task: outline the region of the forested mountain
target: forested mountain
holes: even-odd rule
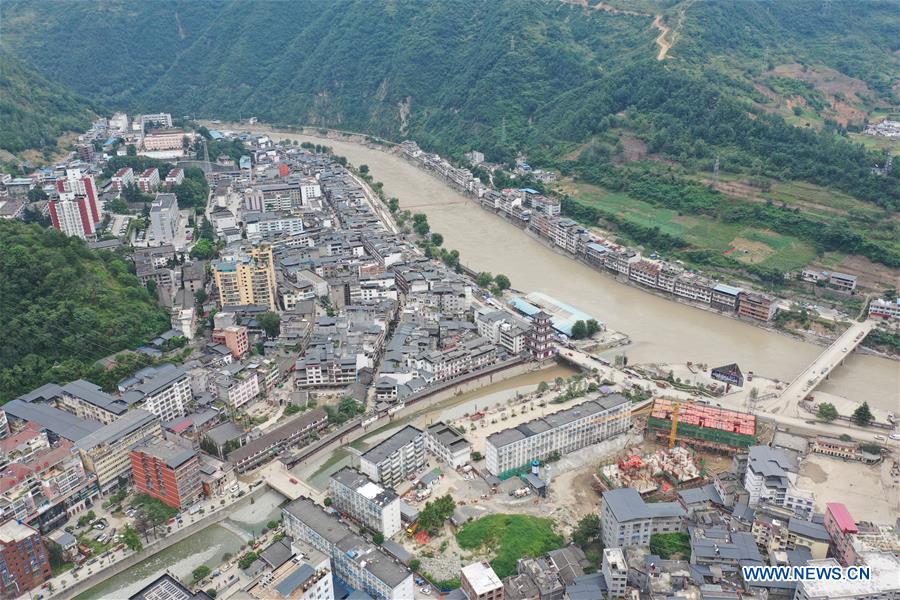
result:
[[[88,101],[63,86],[48,80],[32,68],[0,49],[0,125],[0,149],[16,152],[30,148],[56,147],[58,136],[67,131],[82,131],[91,124],[92,106]]]
[[[0,349],[0,402],[6,401],[48,381],[66,382],[95,374],[94,361],[124,349],[134,347],[169,328],[169,318],[166,310],[160,307],[129,269],[125,260],[110,252],[95,253],[87,248],[83,240],[15,220],[0,220],[0,317],[0,328],[5,333]]]
[[[254,116],[271,123],[316,125],[359,131],[395,140],[411,137],[427,148],[459,157],[465,149],[481,149],[491,160],[507,162],[523,151],[533,164],[557,167],[565,173],[622,192],[637,170],[647,189],[662,190],[676,181],[690,202],[677,202],[679,212],[702,213],[721,201],[696,199],[696,183],[707,181],[718,158],[723,176],[739,178],[738,185],[762,182],[748,194],[760,194],[772,182],[806,181],[859,199],[882,213],[839,209],[850,233],[877,242],[872,247],[857,242],[852,250],[895,267],[900,263],[898,208],[900,204],[900,169],[882,177],[871,170],[886,161],[883,153],[864,149],[853,136],[870,113],[880,107],[897,107],[900,90],[896,1],[873,0],[861,3],[808,0],[784,2],[637,0],[579,3],[554,0],[421,2],[417,0],[257,2],[194,0],[112,0],[105,2],[6,0],[2,45],[49,77],[108,107],[224,119]],[[622,140],[633,140],[640,150],[629,155]]]

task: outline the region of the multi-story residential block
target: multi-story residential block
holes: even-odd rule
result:
[[[694,274],[683,274],[674,280],[673,294],[698,303],[709,304],[712,296],[712,287],[709,281]]]
[[[289,448],[312,438],[313,434],[324,430],[328,423],[327,413],[321,409],[315,409],[304,413],[285,424],[247,443],[229,454],[228,459],[238,473],[244,473],[254,469],[271,460]]]
[[[626,432],[631,426],[630,400],[618,394],[597,398],[493,434],[487,438],[485,455],[487,471],[496,476],[503,477],[516,471],[529,468],[533,460],[544,460],[554,455],[565,455]]]
[[[463,567],[460,572],[460,587],[467,600],[504,600],[504,584],[487,562],[476,562]]]
[[[527,328],[514,319],[509,313],[499,310],[476,314],[475,321],[479,335],[504,348],[512,354],[517,355],[527,350],[528,334]]]
[[[189,145],[192,142],[195,134],[179,129],[154,129],[143,137],[142,145],[145,151],[159,151],[182,150],[184,147],[186,137]]]
[[[63,437],[51,444],[47,432],[37,424],[30,422],[23,429],[0,441],[0,522],[12,519],[27,523],[46,532],[64,524],[69,516],[86,509],[86,505],[97,493],[93,478],[87,476],[78,455],[73,453],[73,443]]]
[[[142,131],[149,126],[161,128],[171,128],[173,125],[171,114],[167,113],[157,113],[151,114],[141,115],[140,119],[141,129]]]
[[[255,372],[247,368],[244,364],[236,362],[227,365],[210,377],[208,383],[208,391],[215,397],[225,403],[234,410],[242,408],[260,396],[260,387],[259,380]]]
[[[145,375],[142,381],[129,389],[123,395],[123,400],[130,405],[139,405],[146,410],[156,415],[163,421],[170,421],[185,415],[193,402],[193,394],[191,388],[191,379],[186,369],[167,364],[157,368],[144,370]]]
[[[777,309],[777,305],[775,299],[768,295],[756,293],[745,293],[741,295],[738,307],[738,315],[766,322],[770,321],[775,314]]]
[[[301,498],[290,503],[282,509],[285,532],[293,539],[303,541],[331,558],[333,570],[337,580],[349,588],[363,591],[378,600],[409,600],[415,596],[414,579],[412,574],[407,568],[393,560],[379,548],[353,533],[345,526],[307,498]]]
[[[799,456],[789,450],[758,445],[750,448],[744,478],[744,486],[749,494],[749,502],[752,507],[764,500],[776,505],[793,510],[796,515],[802,518],[809,518],[814,508],[814,497],[812,493],[795,488],[795,483],[799,469]]]
[[[160,184],[160,177],[159,170],[154,166],[143,171],[137,180],[138,188],[145,193],[152,193],[156,191]]]
[[[215,344],[223,344],[231,351],[232,355],[235,359],[240,359],[249,352],[250,348],[249,344],[248,329],[243,326],[229,326],[224,328],[217,328],[212,331],[212,342]]]
[[[315,565],[316,559],[304,558],[301,563],[296,556],[294,560],[289,560],[269,574],[263,576],[255,587],[251,587],[248,591],[251,597],[261,600],[334,600],[335,596],[333,584],[333,576],[330,565],[331,561],[320,552],[303,545],[309,550],[304,552],[304,556],[311,554],[319,555],[322,559],[319,565]]]
[[[99,210],[97,186],[93,175],[85,173],[80,169],[74,169],[66,168],[63,176],[56,179],[56,188],[60,199],[72,199],[76,197],[85,197],[91,223],[100,223],[101,215]]]
[[[155,243],[171,243],[175,238],[178,228],[180,215],[175,194],[169,193],[157,193],[155,200],[151,203],[150,210],[150,235]]]
[[[253,240],[275,236],[281,234],[296,236],[302,234],[304,230],[303,217],[283,212],[269,212],[267,213],[245,213],[243,219],[245,229],[248,239]]]
[[[424,468],[426,463],[426,445],[424,432],[410,424],[363,454],[360,459],[360,470],[375,481],[392,487],[397,485],[411,475],[416,474]]]
[[[136,185],[136,182],[133,169],[130,167],[123,167],[116,172],[111,179],[112,186],[114,190],[120,192],[127,186]]]
[[[753,536],[748,533],[740,531],[732,531],[727,528],[711,528],[689,527],[691,547],[691,560],[692,564],[729,569],[738,569],[743,565],[763,565],[765,561],[758,548]]]
[[[15,520],[10,520],[0,525],[0,577],[0,595],[4,598],[18,598],[24,595],[31,596],[30,591],[52,578],[52,572],[48,553],[45,548],[40,534],[34,529]]]
[[[184,173],[183,169],[177,167],[170,170],[165,179],[165,184],[167,189],[171,189],[175,186],[180,185],[184,180]]]
[[[869,568],[868,578],[845,578],[838,580],[826,578],[801,580],[797,584],[794,600],[894,600],[900,596],[900,579],[897,575],[900,571],[900,559],[896,554],[889,552],[865,552],[860,557],[860,563]],[[810,561],[805,566],[824,570],[841,566],[833,557],[820,560]]]
[[[609,269],[617,273],[623,274],[627,276],[629,274],[631,265],[641,261],[641,254],[627,249],[622,249],[608,252],[604,257],[604,266]]]
[[[624,553],[621,548],[616,547],[614,548],[604,548],[601,566],[601,571],[606,581],[609,597],[614,598],[622,598],[626,597],[626,592],[629,569],[625,559]]]
[[[174,578],[166,572],[134,594],[128,597],[128,600],[211,600],[211,597],[201,590],[194,593],[182,584],[179,580]]]
[[[601,523],[601,534],[604,545],[608,548],[616,548],[648,545],[652,534],[679,532],[684,531],[686,512],[679,502],[664,502],[646,503],[638,492],[632,488],[621,488],[604,492],[602,498]]]
[[[385,538],[389,538],[401,530],[400,499],[392,488],[386,488],[374,482],[365,475],[349,467],[345,467],[330,477],[329,484],[329,494],[334,508],[372,531],[380,532]]]
[[[879,317],[885,319],[900,318],[900,297],[892,300],[886,299],[876,299],[870,302],[868,311],[869,317]]]
[[[69,383],[61,387],[53,402],[57,407],[67,411],[81,418],[95,420],[107,425],[116,420],[128,410],[128,405],[121,400],[114,398],[101,390],[99,386],[81,379]]]
[[[470,462],[471,444],[458,432],[443,422],[438,422],[433,424],[426,429],[426,449],[444,463],[454,469],[459,468]]]
[[[663,263],[657,275],[657,287],[670,293],[674,293],[675,283],[685,270],[680,266],[667,263]]]
[[[309,201],[314,198],[318,198],[322,197],[322,190],[320,185],[315,178],[308,178],[300,181],[299,184],[303,205],[308,205]]]
[[[158,416],[143,409],[132,409],[114,422],[100,428],[77,441],[73,447],[80,455],[85,469],[96,476],[101,493],[107,492],[131,479],[132,470],[129,450],[135,445],[153,439],[162,439],[162,432]]]
[[[845,505],[841,503],[831,502],[826,504],[826,509],[824,521],[824,526],[831,540],[831,553],[843,566],[856,565],[856,553],[853,547],[853,536],[859,533],[859,528]]]
[[[646,286],[651,287],[658,287],[658,278],[661,266],[657,263],[644,260],[641,260],[631,264],[629,272],[629,279]]]
[[[758,510],[751,527],[751,532],[760,550],[766,555],[779,551],[794,550],[800,545],[810,549],[812,558],[817,559],[825,558],[828,551],[830,539],[828,532],[823,525],[791,516],[786,518],[765,510]]]
[[[216,286],[219,292],[220,303],[223,307],[254,304],[267,306],[271,310],[277,310],[276,301],[276,279],[272,249],[269,244],[260,244],[241,249],[230,256],[213,264],[213,272]]]
[[[65,198],[61,197],[48,203],[51,221],[54,228],[69,236],[74,236],[84,239],[92,238],[96,233],[96,221],[92,220],[90,202],[86,196],[73,195]]]
[[[740,297],[745,291],[741,288],[719,283],[715,285],[712,290],[710,303],[715,308],[726,311],[737,311],[740,300]]]
[[[136,446],[132,448],[130,457],[132,466],[134,487],[137,491],[158,499],[170,506],[179,510],[191,505],[199,498],[202,492],[200,473],[200,463],[197,453],[193,448],[184,446],[173,440],[164,440],[154,439]]]
[[[840,291],[848,292],[852,292],[855,290],[857,283],[857,277],[855,276],[837,272],[832,272],[829,277],[829,286]]]

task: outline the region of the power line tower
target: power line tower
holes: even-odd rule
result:
[[[720,161],[718,156],[717,155],[714,165],[714,182],[718,184],[719,175]]]

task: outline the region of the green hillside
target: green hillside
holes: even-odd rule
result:
[[[15,153],[30,148],[56,147],[58,136],[69,131],[82,131],[91,125],[92,108],[89,102],[66,88],[43,77],[32,68],[11,56],[8,52],[0,51],[0,145],[0,149]]]
[[[4,402],[48,381],[65,382],[92,374],[94,361],[124,349],[136,347],[169,327],[169,317],[130,271],[125,260],[109,252],[95,253],[87,248],[81,239],[64,236],[57,231],[15,221],[0,220],[0,328],[5,332],[4,343],[0,345],[0,402]]]
[[[873,174],[872,165],[884,165],[886,147],[873,151],[851,140],[875,109],[898,105],[897,4],[891,1],[856,3],[810,0],[776,3],[736,1],[611,0],[599,9],[553,0],[482,2],[478,0],[416,1],[259,2],[163,0],[151,3],[123,0],[98,3],[6,1],[3,44],[41,72],[110,107],[224,119],[253,116],[275,124],[306,124],[360,131],[396,140],[413,138],[426,148],[458,157],[475,147],[493,161],[510,162],[522,151],[533,165],[556,168],[571,178],[663,208],[713,222],[739,222],[764,238],[766,231],[797,234],[777,251],[792,245],[821,254],[839,250],[894,267],[900,266],[900,169],[887,176]],[[769,192],[796,184],[825,192],[796,203],[792,195]],[[672,244],[652,229],[637,235],[648,249],[668,249]],[[702,259],[707,247],[681,236],[687,251]],[[847,209],[822,205],[836,197],[847,198]],[[758,268],[795,266],[779,258]],[[573,201],[587,207],[597,200],[575,196]],[[717,159],[720,179],[712,182]]]

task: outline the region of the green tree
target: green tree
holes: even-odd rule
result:
[[[817,414],[819,418],[825,421],[829,422],[835,420],[839,415],[837,410],[833,404],[829,403],[821,403],[818,407]]]
[[[376,545],[380,545],[384,542],[385,538],[383,534],[379,532],[374,532],[372,536],[372,540]]]
[[[577,320],[572,327],[571,334],[572,339],[578,340],[587,337],[587,327],[584,320]]]
[[[361,164],[359,167],[359,172],[363,174],[368,174],[369,172],[369,168],[367,164]]]
[[[492,284],[494,279],[490,272],[482,272],[477,275],[476,282],[481,288],[488,288]]]
[[[157,282],[151,279],[148,279],[145,285],[149,293],[152,297],[156,297],[157,293]]]
[[[874,418],[873,414],[871,412],[867,402],[863,402],[854,412],[852,416],[854,422],[861,426],[868,426]]]
[[[392,214],[396,213],[399,209],[399,201],[396,197],[391,197],[388,202],[388,206],[389,210]]]
[[[598,515],[594,514],[589,514],[581,519],[578,523],[572,535],[572,542],[584,549],[591,543],[599,537],[600,533],[600,520]]]
[[[301,412],[301,407],[295,404],[290,404],[284,408],[284,415],[289,416],[296,414]]]
[[[431,236],[431,242],[434,246],[438,246],[438,247],[442,245],[444,240],[442,235],[439,233],[432,233]]]
[[[193,582],[196,583],[200,581],[209,575],[211,571],[209,567],[205,565],[201,565],[192,571]]]
[[[200,288],[195,292],[194,296],[196,304],[200,306],[204,305],[208,299],[208,293],[204,288]]]
[[[600,325],[595,319],[591,318],[586,321],[586,333],[588,337],[590,337],[597,333],[600,329]]]
[[[277,313],[271,312],[262,313],[258,318],[258,322],[265,332],[267,337],[274,338],[280,334],[280,317]]]
[[[499,290],[504,291],[510,288],[511,283],[508,277],[502,274],[499,274],[494,277],[494,282]]]
[[[246,569],[254,563],[258,559],[258,555],[255,551],[250,551],[241,557],[238,562],[238,566],[242,569]]]
[[[214,588],[209,588],[204,592],[211,598],[216,598],[218,593],[216,589]]]
[[[36,186],[28,190],[27,195],[27,199],[31,202],[44,201],[49,199],[49,197],[41,186]]]
[[[412,559],[409,563],[409,568],[413,573],[417,573],[421,566],[421,561],[418,559]]]
[[[478,451],[473,451],[470,456],[470,457],[473,462],[477,462],[483,459],[483,455]]]
[[[190,252],[190,257],[200,260],[209,260],[218,257],[219,253],[213,241],[201,237],[194,245]]]
[[[122,540],[125,545],[134,552],[138,552],[142,550],[143,546],[137,533],[130,524],[125,526],[122,535]]]
[[[546,381],[542,381],[538,384],[537,389],[537,393],[542,394],[549,390],[549,385]]]
[[[432,501],[427,502],[425,506],[420,512],[418,520],[419,528],[433,534],[443,525],[445,521],[451,517],[457,504],[449,494]]]
[[[134,144],[130,144],[126,146],[126,155],[132,157],[137,156],[137,150],[135,145]]]

